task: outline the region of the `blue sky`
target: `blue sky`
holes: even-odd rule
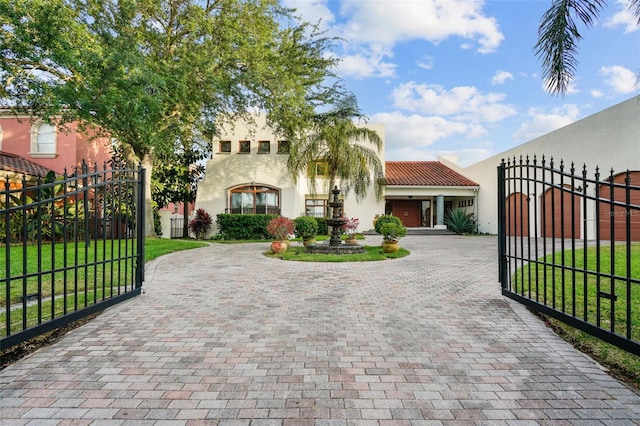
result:
[[[344,41],[337,44],[333,53],[341,58],[339,73],[346,85],[357,97],[361,108],[371,122],[384,123],[386,131],[386,160],[435,160],[440,155],[454,155],[461,166],[469,165],[621,102],[640,93],[636,83],[636,73],[640,68],[640,30],[627,10],[627,0],[610,0],[594,28],[580,28],[583,39],[579,44],[577,75],[565,97],[545,93],[541,66],[534,52],[540,18],[551,4],[551,0],[432,0],[284,0],[283,4],[296,8],[299,15],[309,22],[319,22],[328,35],[341,37]]]

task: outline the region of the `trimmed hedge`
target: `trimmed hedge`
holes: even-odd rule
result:
[[[267,224],[274,218],[279,216],[272,214],[257,214],[253,215],[231,214],[217,214],[218,238],[226,240],[245,240],[268,239],[270,238],[269,234],[266,229]]]

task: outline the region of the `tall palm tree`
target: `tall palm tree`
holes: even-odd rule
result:
[[[287,168],[294,181],[297,182],[299,176],[305,174],[309,179],[311,193],[316,193],[318,177],[324,177],[328,186],[327,190],[331,190],[340,181],[339,188],[347,195],[352,189],[358,201],[363,199],[369,187],[373,182],[378,199],[382,194],[382,187],[384,180],[383,166],[378,155],[384,143],[376,131],[356,124],[356,120],[364,119],[357,106],[355,97],[349,96],[341,101],[336,108],[328,112],[315,115],[311,129],[291,144]],[[375,149],[368,147],[365,143],[372,145]]]
[[[551,6],[542,17],[538,32],[538,41],[535,46],[535,53],[542,62],[543,72],[546,88],[550,93],[565,94],[569,85],[574,76],[577,65],[577,42],[582,39],[574,19],[575,15],[585,26],[590,27],[594,25],[602,8],[607,4],[606,0],[554,0]],[[640,0],[629,0],[628,9],[634,15],[640,27]]]

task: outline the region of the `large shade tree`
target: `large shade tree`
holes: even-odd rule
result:
[[[294,182],[302,175],[308,177],[312,193],[316,193],[318,178],[321,177],[326,186],[324,190],[328,191],[337,186],[346,194],[353,190],[357,200],[363,199],[372,183],[379,198],[381,195],[384,182],[384,169],[379,156],[383,141],[376,131],[360,125],[366,118],[359,110],[355,97],[346,96],[327,112],[316,114],[311,127],[297,138],[291,147],[287,168]]]
[[[177,152],[184,141],[216,133],[216,125],[257,109],[265,111],[271,125],[287,135],[305,127],[316,106],[332,101],[342,89],[332,81],[335,59],[327,54],[331,44],[314,26],[298,21],[291,10],[282,9],[277,0],[14,0],[0,2],[0,96],[5,106],[53,121],[60,126],[76,121],[101,128],[128,148],[132,156],[151,176],[154,158],[160,153]],[[153,234],[150,184],[144,196],[147,202],[146,235]]]
[[[575,19],[577,18],[585,27],[592,27],[597,21],[602,8],[606,6],[606,0],[553,0],[551,7],[546,11],[541,20],[538,33],[538,41],[535,46],[535,51],[543,66],[543,72],[546,88],[551,93],[562,94],[566,93],[570,83],[574,77],[578,63],[577,57],[578,43],[582,38]],[[640,26],[640,0],[628,0],[628,8]]]

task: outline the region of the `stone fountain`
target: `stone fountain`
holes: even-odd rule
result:
[[[342,226],[347,222],[343,215],[343,202],[339,199],[340,191],[336,186],[331,190],[332,198],[328,204],[332,209],[332,217],[326,221],[331,228],[331,236],[328,242],[307,247],[307,252],[312,253],[337,254],[343,254],[364,253],[364,247],[360,245],[344,245],[341,238],[342,230]]]

